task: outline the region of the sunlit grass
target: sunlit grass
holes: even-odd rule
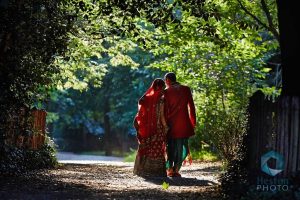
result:
[[[203,150],[199,151],[191,151],[191,155],[193,160],[202,161],[207,161],[211,162],[218,161],[220,160],[218,156],[214,153],[206,150]]]
[[[76,154],[83,155],[90,155],[101,156],[105,156],[105,151],[81,151],[83,152],[79,152]],[[112,151],[112,156],[121,157],[123,157],[127,155],[129,153],[118,151]]]
[[[212,162],[216,161],[220,161],[220,160],[216,153],[211,152],[206,150],[198,151],[192,150],[191,153],[192,159],[197,161]],[[122,157],[124,157],[124,162],[134,162],[135,160],[137,151],[135,149],[131,149],[130,152],[124,153],[122,154],[121,152],[117,151],[113,151],[113,156]],[[105,152],[103,151],[84,151],[77,154],[84,155],[92,155],[105,156]]]
[[[220,160],[216,154],[215,153],[204,150],[200,151],[191,151],[191,155],[193,160],[202,161],[211,162],[218,161]],[[136,155],[136,150],[132,149],[131,148],[131,152],[130,152],[125,156],[124,161],[127,162],[134,162]]]
[[[134,149],[130,149],[130,152],[128,153],[127,154],[124,158],[124,162],[134,162],[135,160],[137,151]]]
[[[90,155],[101,156],[105,156],[105,152],[103,151],[81,151],[83,152],[79,152],[76,154],[83,155]]]

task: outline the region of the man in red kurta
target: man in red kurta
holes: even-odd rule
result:
[[[183,161],[185,160],[189,153],[188,142],[188,138],[195,134],[194,130],[196,123],[196,119],[195,108],[190,87],[182,85],[176,81],[176,75],[172,72],[165,74],[165,80],[167,87],[164,94],[165,102],[165,114],[167,123],[169,127],[168,138],[167,151],[168,157],[166,165],[167,169],[167,174],[170,176],[180,176],[179,171]]]

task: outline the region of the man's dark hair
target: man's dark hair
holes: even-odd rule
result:
[[[170,72],[166,74],[165,75],[165,79],[167,79],[167,77],[170,81],[175,82],[176,82],[176,77],[175,73],[171,72]]]

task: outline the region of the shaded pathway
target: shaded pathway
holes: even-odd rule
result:
[[[35,171],[20,177],[1,177],[0,184],[0,199],[188,199],[219,199],[217,191],[218,184],[217,181],[217,176],[220,170],[220,163],[195,163],[190,166],[186,166],[182,168],[182,174],[183,178],[156,178],[146,179],[132,175],[133,163],[127,163],[117,160],[112,160],[100,161],[96,164],[79,164],[69,163],[59,167],[56,169]],[[162,187],[163,182],[170,183],[167,190]]]

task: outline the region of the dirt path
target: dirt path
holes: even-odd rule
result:
[[[220,171],[220,163],[194,163],[190,166],[186,166],[182,168],[182,178],[156,178],[146,179],[132,175],[133,164],[121,162],[104,162],[96,164],[65,164],[57,169],[36,171],[32,172],[20,177],[0,177],[0,199],[93,199],[219,199],[217,191],[218,186],[217,177]],[[169,183],[169,187],[165,190],[162,185],[163,182]]]
[[[117,162],[117,161],[121,162],[125,159],[121,157],[109,156],[90,155],[74,154],[76,153],[66,152],[58,152],[56,155],[57,158],[60,163],[64,163],[81,164],[101,164],[113,162]]]

